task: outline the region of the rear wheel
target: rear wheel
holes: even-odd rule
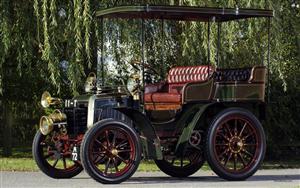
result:
[[[120,121],[110,120],[104,120],[97,123],[86,133],[81,146],[81,155],[82,163],[85,169],[90,176],[97,181],[101,183],[108,184],[113,184],[120,183],[126,180],[131,177],[138,167],[141,157],[141,148],[139,138],[135,130],[131,127]]]
[[[263,128],[258,120],[252,113],[247,110],[239,108],[229,108],[219,113],[212,123],[208,131],[206,147],[206,153],[208,162],[213,171],[221,177],[228,180],[243,180],[251,176],[256,172],[263,160],[265,153],[266,142]]]
[[[75,176],[80,173],[83,169],[79,162],[75,162],[71,160],[71,152],[70,143],[69,139],[63,139],[69,137],[66,135],[61,135],[54,131],[48,135],[44,135],[38,130],[34,138],[32,150],[34,159],[35,159],[37,165],[42,172],[51,177],[56,179],[65,178],[70,178]]]
[[[197,172],[203,165],[205,160],[204,159],[203,153],[202,151],[195,148],[190,148],[183,156],[179,157],[175,157],[166,158],[166,157],[162,160],[155,160],[155,162],[159,169],[168,175],[174,177],[187,177]]]

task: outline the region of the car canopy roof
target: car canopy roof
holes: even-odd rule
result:
[[[130,18],[159,19],[179,20],[188,21],[198,21],[207,22],[211,20],[218,22],[224,22],[232,20],[244,19],[248,18],[267,17],[273,17],[273,10],[255,9],[229,8],[218,8],[206,7],[184,6],[157,6],[147,5],[145,6],[122,6],[104,9],[96,12],[96,16],[106,18],[117,18],[132,19]]]

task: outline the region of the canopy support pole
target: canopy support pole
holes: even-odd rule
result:
[[[144,74],[145,60],[145,43],[144,45],[145,41],[145,24],[144,26],[145,21],[146,20],[142,19],[141,35],[141,48],[142,64],[142,85],[144,90],[145,82]]]
[[[145,63],[145,21],[146,20],[142,19],[141,36],[141,47],[142,69],[142,87],[141,94],[142,102],[143,106],[142,104],[143,113],[145,113],[145,109],[144,105],[145,101],[144,95],[145,87],[145,69],[144,71]]]
[[[164,58],[165,53],[164,55],[165,40],[164,25],[164,19],[162,19],[161,26],[161,35],[162,39],[161,52],[161,60],[162,64],[161,75],[161,79],[163,79],[165,71]]]
[[[208,52],[207,56],[208,55],[207,59],[208,63],[207,75],[209,76],[210,64],[210,20],[208,20],[207,25],[207,42],[208,40],[207,49],[207,54]]]
[[[207,51],[208,55],[207,53],[208,58],[207,56],[208,65],[210,65],[210,21],[208,21],[207,24],[208,28],[207,26],[207,38],[208,42],[207,45],[207,49],[208,53]]]
[[[220,45],[221,41],[221,26],[222,26],[221,22],[218,22],[218,31],[217,36],[218,34],[217,39],[218,37],[217,41],[218,39],[217,44],[217,67],[219,67],[220,63],[220,52],[221,48],[220,50],[221,46],[221,43]]]
[[[268,91],[267,100],[269,104],[270,101],[270,90],[271,92],[270,87],[270,52],[271,54],[270,50],[271,36],[270,26],[271,28],[271,18],[268,18],[268,25],[267,23],[268,31],[268,45],[267,60],[267,73],[268,75],[267,80],[268,78],[267,85]]]
[[[101,26],[100,25],[101,29],[101,84],[103,87],[105,83],[104,78],[104,20],[102,16],[101,18],[101,24],[100,22]]]

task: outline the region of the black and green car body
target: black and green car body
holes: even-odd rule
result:
[[[194,173],[202,167],[203,163],[207,160],[212,169],[221,177],[228,180],[243,180],[254,174],[259,167],[263,159],[266,146],[264,132],[260,122],[264,120],[265,108],[265,91],[267,80],[268,67],[264,65],[256,65],[246,68],[224,69],[211,65],[209,61],[207,65],[201,65],[171,68],[165,81],[152,84],[143,83],[137,98],[129,91],[123,87],[94,87],[85,94],[65,101],[64,107],[51,116],[41,118],[40,129],[35,138],[33,146],[33,153],[38,165],[43,172],[52,177],[57,178],[73,177],[82,170],[82,165],[91,177],[102,183],[119,183],[129,178],[136,170],[141,159],[153,159],[159,168],[168,175],[176,177],[186,177]],[[255,9],[209,8],[181,6],[148,6],[125,6],[99,10],[96,14],[98,19],[102,20],[107,18],[142,19],[142,25],[145,19],[164,19],[188,21],[200,21],[210,23],[221,23],[234,20],[252,18],[266,18],[269,23],[274,11]],[[47,97],[42,99],[49,103],[55,104],[55,98]],[[146,64],[143,56],[141,65]],[[144,67],[141,73],[144,77]],[[142,33],[142,43],[144,38]]]

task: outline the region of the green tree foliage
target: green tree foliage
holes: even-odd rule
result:
[[[95,11],[104,8],[120,5],[132,5],[151,4],[208,6],[217,7],[270,8],[275,10],[275,16],[272,21],[271,62],[271,97],[266,124],[269,142],[273,149],[282,144],[300,143],[300,129],[296,126],[300,121],[300,109],[297,103],[300,99],[299,79],[300,75],[300,9],[291,6],[293,2],[284,0],[205,0],[201,1],[195,0],[75,0],[69,1],[49,0],[0,0],[0,92],[1,100],[9,103],[16,117],[22,116],[17,109],[21,109],[27,103],[27,111],[22,113],[32,117],[38,117],[40,109],[37,105],[40,94],[44,89],[61,96],[67,96],[76,95],[81,92],[85,76],[91,71],[97,71],[97,54],[100,54],[101,38],[102,31],[104,35],[104,55],[106,64],[105,69],[105,77],[110,78],[108,82],[114,82],[117,74],[126,79],[131,74],[129,63],[134,60],[141,61],[141,20],[116,20],[110,19],[104,20],[103,31],[101,29],[101,22],[95,18]],[[211,39],[209,45],[207,38],[207,23],[163,21],[150,20],[145,22],[146,38],[145,52],[146,62],[157,70],[162,78],[170,67],[176,65],[206,64],[209,58],[212,64],[217,65],[217,23],[211,23],[210,35]],[[247,66],[267,61],[267,22],[263,19],[250,19],[246,21],[230,22],[222,24],[221,35],[220,67],[232,67]],[[18,126],[24,138],[29,136],[33,132],[26,133],[26,125]],[[115,64],[116,70],[114,74],[108,65],[109,62]],[[208,45],[211,53],[208,57]]]

